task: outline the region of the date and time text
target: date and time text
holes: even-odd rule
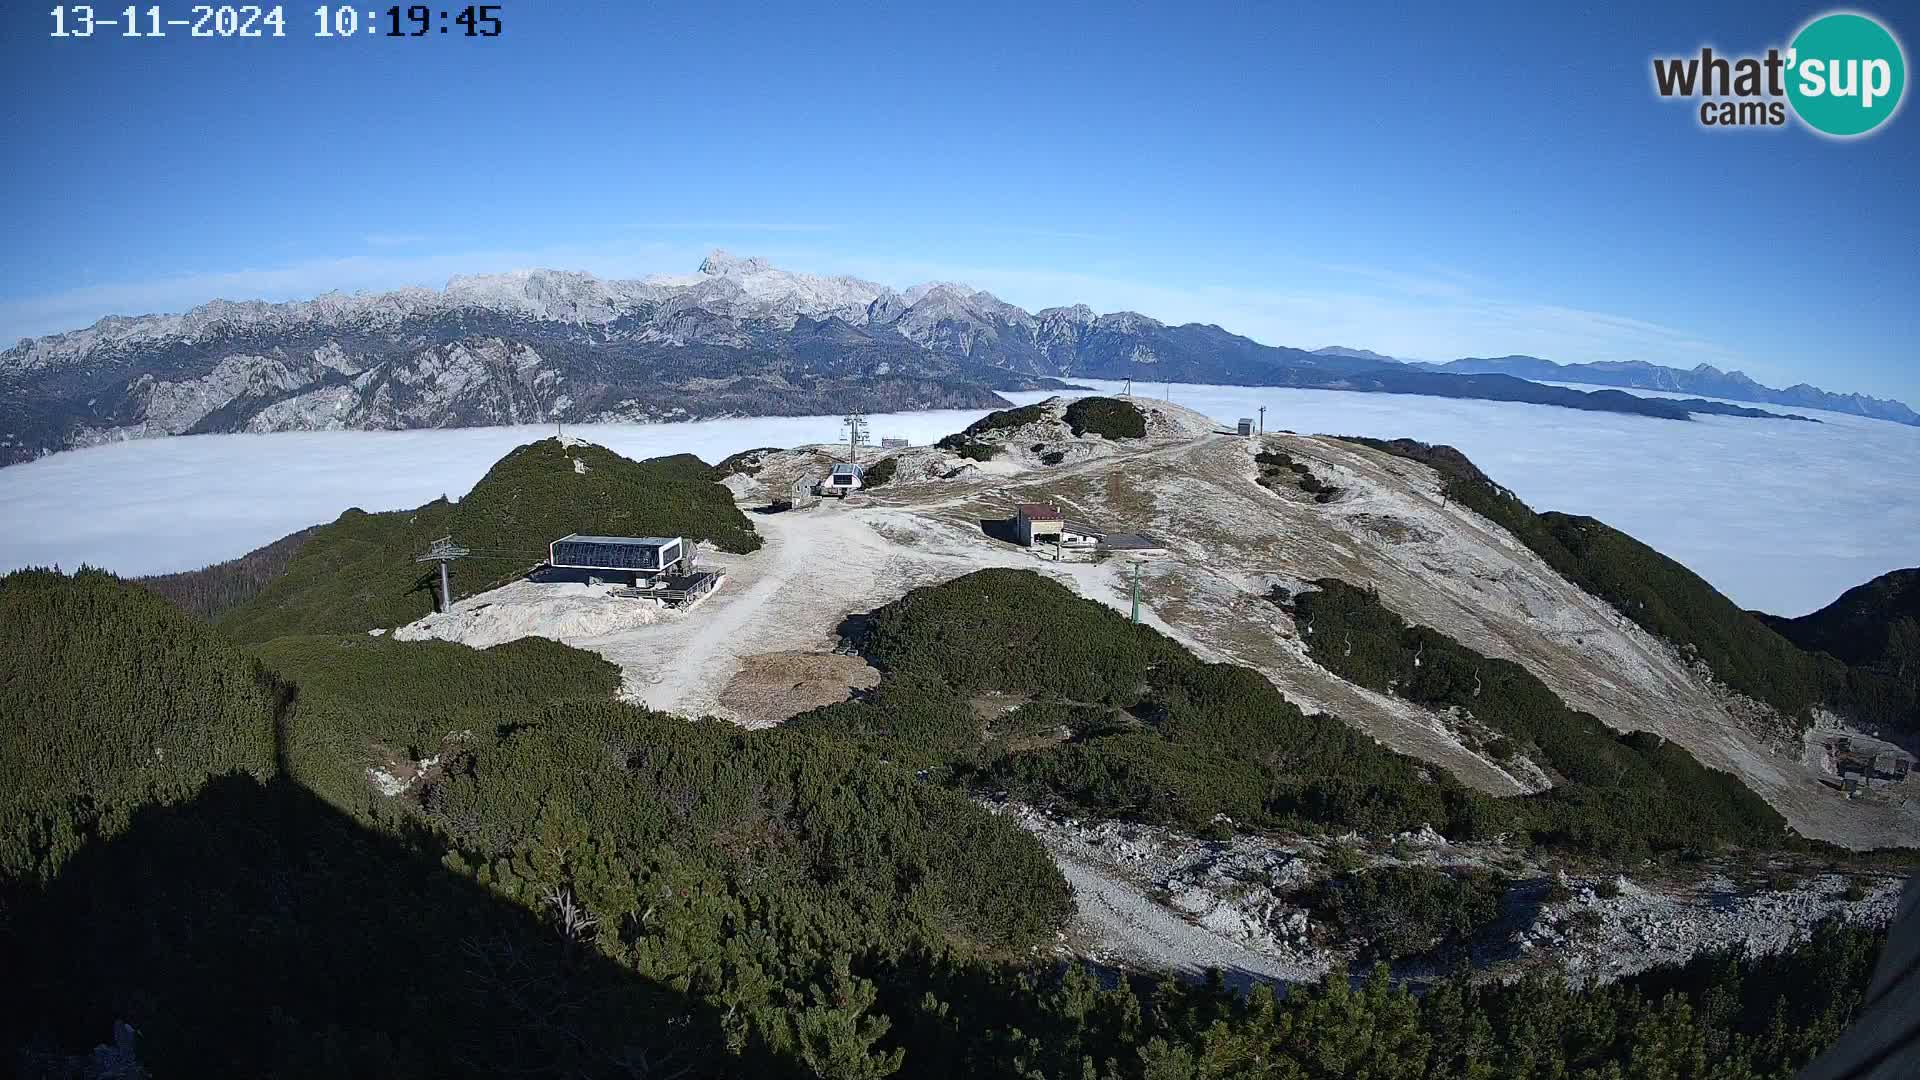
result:
[[[289,16],[285,5],[187,5],[131,4],[117,10],[105,5],[62,5],[50,9],[52,38],[89,38],[109,35],[128,38],[285,38],[306,31],[316,38],[353,38],[357,37],[416,38],[447,36],[490,38],[503,34],[502,4],[451,6],[416,4],[364,9],[350,4],[318,6],[304,16]]]

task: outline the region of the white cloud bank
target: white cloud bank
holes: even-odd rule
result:
[[[0,572],[26,565],[97,565],[129,576],[189,569],[236,556],[307,525],[331,520],[350,507],[376,511],[415,507],[442,495],[459,498],[499,459],[516,446],[553,435],[552,425],[379,432],[352,431],[188,436],[121,442],[57,454],[0,470]],[[838,417],[732,419],[681,424],[569,426],[566,431],[636,459],[690,451],[712,463],[742,449],[835,441],[844,435]],[[871,417],[871,437],[904,437],[923,444],[962,428],[986,410],[920,412]]]
[[[1824,605],[1845,589],[1888,570],[1920,563],[1920,429],[1825,413],[1822,424],[1712,417],[1690,423],[1520,404],[1290,389],[1174,386],[1174,400],[1229,422],[1266,404],[1270,429],[1412,438],[1453,444],[1536,507],[1598,516],[1684,563],[1743,605],[1794,616]],[[510,448],[550,434],[549,427],[196,436],[125,443],[74,451],[0,470],[0,568],[90,563],[130,575],[185,569],[232,557],[354,506],[370,511],[415,506],[443,494],[460,497]],[[835,441],[840,433],[837,417],[743,419],[672,425],[601,425],[568,430],[632,457],[691,451],[710,461],[749,447]],[[966,425],[979,411],[876,415],[871,432],[927,442]],[[1046,395],[1008,395],[1023,403]]]

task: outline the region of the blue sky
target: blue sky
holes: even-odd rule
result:
[[[0,22],[0,125],[10,165],[0,177],[0,340],[76,327],[105,314],[178,310],[213,297],[291,299],[327,290],[442,284],[450,274],[544,265],[621,275],[689,271],[710,246],[902,286],[930,278],[966,280],[1029,308],[1071,302],[1220,324],[1267,342],[1311,347],[1338,342],[1422,359],[1528,352],[1568,362],[1631,359],[1740,368],[1775,385],[1799,381],[1920,402],[1920,198],[1920,118],[1908,107],[1876,136],[1841,144],[1799,129],[1715,133],[1651,91],[1650,57],[1782,45],[1821,5],[1342,5],[1317,14],[1267,4],[823,5],[573,3],[505,2],[500,39],[314,39],[312,5],[289,4],[284,41],[49,39],[48,5],[12,5]],[[1878,12],[1910,43],[1920,24],[1891,6]]]

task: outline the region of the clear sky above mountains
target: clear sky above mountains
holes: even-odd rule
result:
[[[901,287],[930,277],[966,280],[1029,308],[1072,302],[1218,324],[1274,344],[1359,346],[1417,359],[1527,352],[1567,362],[1631,359],[1740,368],[1775,386],[1798,381],[1919,401],[1920,121],[1908,108],[1872,138],[1839,144],[1802,131],[1712,132],[1652,91],[1648,59],[1697,51],[1763,52],[1826,8],[1762,3],[1609,5],[1558,12],[1527,5],[1347,5],[1316,15],[1251,4],[856,5],[503,3],[500,39],[312,39],[312,5],[289,5],[285,41],[50,39],[46,4],[0,14],[0,127],[12,166],[0,174],[0,339],[73,328],[105,314],[182,309],[212,297],[288,299],[328,290],[442,284],[449,275],[540,264],[617,275],[688,271],[716,244],[802,270],[854,273]],[[1878,11],[1899,34],[1916,32],[1909,8]]]

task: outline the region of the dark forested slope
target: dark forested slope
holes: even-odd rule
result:
[[[1871,725],[1880,725],[1883,733],[1910,740],[1920,736],[1920,567],[1893,571],[1847,591],[1826,608],[1792,619],[1760,613],[1751,613],[1786,639],[1811,652],[1835,658],[1844,670],[1829,662],[1828,701]]]
[[[1054,957],[1070,894],[1038,842],[917,768],[921,761],[1111,811],[1192,822],[1221,809],[1265,819],[1396,828],[1427,812],[1456,826],[1459,789],[1325,717],[1303,717],[1253,673],[1198,662],[1168,640],[1025,573],[993,571],[913,594],[877,614],[866,645],[889,673],[877,699],[822,711],[793,729],[754,732],[655,714],[612,701],[613,673],[603,661],[547,641],[476,650],[348,635],[285,638],[260,647],[270,678],[204,623],[109,575],[30,572],[0,580],[0,723],[6,726],[7,831],[0,838],[0,1055],[19,1076],[106,1075],[91,1049],[124,1023],[142,1071],[156,1077],[514,1076],[1199,1080],[1257,1076],[1447,1080],[1488,1075],[1699,1076],[1736,1080],[1790,1074],[1857,1013],[1880,935],[1833,926],[1793,953],[1760,961],[1720,957],[1585,991],[1537,978],[1505,986],[1446,981],[1423,993],[1341,973],[1286,994],[1102,976]],[[973,700],[997,689],[1028,702],[986,723]],[[389,795],[368,770],[405,762]]]
[[[0,1051],[25,1075],[64,1075],[120,1021],[137,1029],[140,1060],[157,1075],[606,1075],[663,1069],[675,1075],[883,1076],[901,1061],[887,1014],[931,1006],[928,957],[985,965],[1051,940],[1070,904],[1065,884],[1035,841],[953,793],[801,736],[661,716],[610,701],[615,679],[605,662],[548,641],[485,650],[344,636],[277,640],[261,651],[278,675],[270,679],[215,631],[145,590],[97,573],[24,572],[2,582],[6,830],[0,837]],[[399,790],[383,793],[372,774],[383,749],[412,766]],[[902,979],[922,988],[879,1008],[878,981]]]
[[[210,628],[159,597],[87,569],[69,578],[55,571],[25,570],[0,578],[0,884],[46,878],[86,843],[123,831],[139,806],[188,801],[214,776],[233,773],[265,777],[275,769],[273,722],[281,693],[258,665]]]
[[[385,636],[349,635],[285,636],[253,647],[264,663],[299,691],[283,718],[285,766],[301,784],[339,808],[371,822],[391,823],[402,819],[408,802],[384,795],[369,780],[370,770],[380,769],[396,783],[429,781],[522,713],[561,699],[610,699],[620,686],[617,667],[595,655],[542,638],[526,638],[482,650],[440,641],[401,642]],[[442,762],[437,773],[422,761]]]
[[[636,462],[596,445],[547,439],[517,448],[504,457],[457,504],[441,499],[413,510],[373,514],[351,509],[313,533],[280,575],[250,600],[220,615],[220,626],[239,640],[260,641],[287,634],[342,633],[403,624],[432,611],[438,586],[434,567],[413,561],[435,538],[450,535],[473,552],[453,564],[452,579],[456,599],[505,583],[546,559],[549,542],[572,532],[615,535],[682,535],[734,553],[756,550],[762,543],[712,468],[689,454]]]
[[[325,526],[315,525],[290,534],[240,557],[195,570],[138,578],[138,583],[172,601],[185,610],[210,620],[250,600],[284,573],[309,540]]]
[[[1896,675],[1920,676],[1920,567],[1892,571],[1851,589],[1822,609],[1793,619],[1755,612],[1756,616],[1786,638],[1808,651],[1824,652],[1854,666],[1884,666]]]

